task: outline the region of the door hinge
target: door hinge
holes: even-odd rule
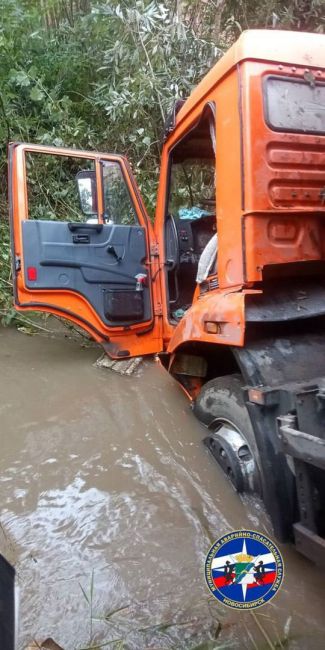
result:
[[[161,303],[156,303],[154,310],[154,315],[157,316],[162,316],[163,312]]]
[[[159,257],[159,247],[157,242],[151,244],[150,249],[150,253],[152,257]]]
[[[17,256],[16,254],[15,259],[15,268],[16,272],[20,271],[21,269],[21,260],[20,256]]]

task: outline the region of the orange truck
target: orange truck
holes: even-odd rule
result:
[[[64,317],[86,330],[114,360],[155,353],[191,399],[194,413],[207,428],[204,441],[238,492],[255,492],[263,497],[278,540],[294,541],[299,551],[323,565],[325,558],[325,35],[253,29],[244,33],[197,86],[185,102],[177,102],[165,128],[155,223],[151,224],[127,160],[120,155],[17,143],[9,148],[9,185],[15,305],[18,310],[38,310]],[[73,183],[66,181],[66,173],[56,177],[66,195],[76,190],[79,205],[66,203],[66,212],[57,219],[54,205],[49,216],[34,203],[38,180],[28,181],[34,169],[50,171],[52,157],[60,161],[60,169],[74,170]]]

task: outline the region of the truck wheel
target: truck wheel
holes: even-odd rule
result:
[[[238,492],[253,492],[262,496],[260,462],[258,450],[256,445],[254,433],[242,393],[243,380],[240,374],[235,374],[213,379],[205,384],[199,394],[194,404],[194,413],[199,420],[208,427],[209,433],[204,440],[204,442]]]

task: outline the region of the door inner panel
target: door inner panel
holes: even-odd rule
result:
[[[31,290],[70,290],[83,296],[94,308],[103,322],[109,326],[129,326],[136,323],[149,321],[152,317],[150,291],[146,280],[147,272],[145,265],[147,244],[145,228],[137,225],[117,225],[81,222],[72,223],[64,222],[27,220],[22,222],[22,229],[24,260],[25,286]],[[136,278],[142,276],[141,282]]]

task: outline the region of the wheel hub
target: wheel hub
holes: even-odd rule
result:
[[[219,464],[230,481],[238,492],[256,492],[257,471],[256,462],[251,452],[247,442],[242,434],[232,423],[224,421],[215,421],[212,426],[214,430],[203,441]]]

